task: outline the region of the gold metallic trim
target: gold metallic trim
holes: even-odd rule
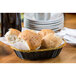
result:
[[[17,51],[24,52],[34,52],[45,51],[49,51],[50,49],[50,51],[62,48],[63,47],[66,45],[66,41],[64,39],[64,44],[61,45],[61,46],[54,48],[45,49],[33,50],[24,50],[18,49],[14,47],[11,46],[11,48]]]

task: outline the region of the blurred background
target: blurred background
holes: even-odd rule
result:
[[[76,13],[64,13],[64,26],[70,28],[76,29]],[[24,27],[24,13],[21,13],[21,15],[22,27]],[[69,26],[68,27],[68,25],[69,25]]]
[[[76,29],[76,14],[74,13],[64,13],[64,27],[66,27]],[[21,15],[21,26],[24,27],[25,26],[24,23],[24,13],[19,14]],[[1,33],[1,13],[0,15],[0,35]]]
[[[69,28],[76,29],[76,13],[65,13],[64,16],[65,17],[64,20],[64,26]]]

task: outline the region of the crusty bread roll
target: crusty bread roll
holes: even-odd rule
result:
[[[18,37],[20,41],[24,41],[22,42],[27,46],[28,50],[32,50],[37,49],[41,46],[42,38],[39,36],[40,35],[31,30],[26,30],[19,34],[19,37]]]
[[[54,48],[60,46],[58,45],[62,43],[62,39],[54,34],[52,33],[50,34],[49,34],[44,37],[43,38],[42,43],[42,47],[49,48]]]
[[[19,34],[20,34],[20,31],[12,28],[10,29],[9,30],[5,35],[5,39],[6,38],[8,42],[13,43],[15,43]]]
[[[48,29],[42,29],[38,34],[42,37],[46,36],[47,34],[54,33],[52,34],[56,33],[52,30]]]

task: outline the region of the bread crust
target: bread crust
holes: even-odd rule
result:
[[[18,36],[20,33],[20,31],[16,29],[11,28],[10,30],[9,28],[10,35],[14,35]]]
[[[12,28],[10,29],[9,30],[5,35],[6,40],[10,43],[12,43],[12,44],[16,42],[17,39],[19,34],[20,34],[20,31],[19,31],[15,29]]]
[[[52,30],[50,29],[42,29],[38,34],[42,37],[43,37],[51,33],[54,33],[52,34],[56,33]]]
[[[22,33],[20,33],[18,38],[21,39],[25,40],[29,46],[30,50],[36,49],[37,48],[41,46],[42,39],[41,38],[38,34],[33,31],[29,30],[27,30],[23,31]]]
[[[60,46],[58,45],[62,43],[62,39],[54,34],[50,33],[52,34],[49,34],[44,37],[43,38],[42,42],[42,46],[46,48],[54,48]]]

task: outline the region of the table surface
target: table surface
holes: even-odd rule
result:
[[[43,60],[34,61],[19,59],[21,58],[17,57],[13,50],[7,45],[3,44],[5,43],[0,42],[0,63],[76,63],[76,47],[68,44],[64,47],[59,55],[60,56],[58,56],[55,58]],[[64,26],[67,27],[71,28],[76,29],[76,14],[65,14],[65,21]]]

